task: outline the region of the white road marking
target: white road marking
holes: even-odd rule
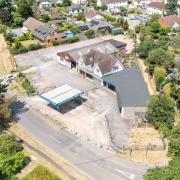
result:
[[[128,178],[133,180],[135,177],[135,175],[121,170],[117,169],[115,169],[115,170],[123,175]]]
[[[50,135],[49,137],[57,143],[60,144],[58,143],[62,143],[54,137]]]

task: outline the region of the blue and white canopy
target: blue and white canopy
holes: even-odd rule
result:
[[[40,95],[40,97],[48,102],[53,105],[57,107],[64,103],[65,103],[73,99],[82,95],[83,93],[84,92],[73,88],[70,86],[66,84],[63,85],[47,92]]]

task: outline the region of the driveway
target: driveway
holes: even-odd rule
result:
[[[95,146],[87,144],[63,129],[55,129],[47,123],[36,114],[20,105],[21,109],[17,109],[18,105],[15,106],[16,115],[15,118],[19,126],[27,133],[45,147],[54,153],[60,158],[64,160],[69,164],[75,168],[83,173],[91,179],[104,180],[117,180],[123,179],[125,180],[136,179],[138,180],[143,179],[143,175],[147,166],[125,160],[119,159],[108,153],[99,149]]]

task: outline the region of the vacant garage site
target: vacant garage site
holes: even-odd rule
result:
[[[115,146],[120,148],[127,143],[129,135],[134,123],[131,119],[126,119],[121,117],[118,107],[117,103],[116,94],[112,91],[94,82],[87,78],[83,78],[81,75],[76,72],[76,69],[67,69],[58,63],[58,61],[49,59],[43,59],[44,56],[39,55],[36,58],[36,62],[32,61],[24,61],[24,54],[16,56],[16,62],[19,67],[25,67],[29,68],[22,72],[29,74],[28,78],[31,82],[33,86],[39,94],[41,94],[57,87],[67,84],[76,89],[83,91],[84,93],[80,102],[78,99],[74,100],[73,102],[67,103],[60,107],[59,111],[56,110],[47,105],[47,103],[38,96],[30,98],[28,98],[28,104],[31,104],[33,108],[39,110],[51,118],[57,120],[61,122],[71,131],[75,134],[98,145],[108,147],[110,142],[109,140],[110,138]],[[31,52],[31,56],[36,56],[34,55]]]

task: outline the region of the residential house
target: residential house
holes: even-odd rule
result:
[[[180,26],[180,17],[179,17],[176,15],[169,15],[171,16],[166,16],[161,18],[159,21],[160,25],[162,26],[166,26],[172,28],[170,29],[175,29]]]
[[[148,6],[146,5],[152,2],[152,0],[151,0],[134,0],[133,3],[135,7],[145,8]]]
[[[86,4],[87,0],[72,0],[72,3],[75,4]]]
[[[59,63],[67,67],[68,68],[72,68],[77,67],[78,62],[80,58],[86,54],[92,49],[93,49],[100,52],[104,54],[111,55],[115,56],[115,57],[119,58],[119,50],[115,48],[112,44],[106,41],[101,41],[103,42],[95,43],[94,43],[88,46],[84,47],[79,47],[81,48],[74,49],[70,51],[64,51],[57,53],[57,55],[59,58]]]
[[[104,20],[104,17],[98,14],[94,11],[92,10],[88,10],[90,11],[85,12],[86,20],[89,22],[94,19],[100,20]]]
[[[95,31],[105,29],[109,31],[111,31],[111,30],[113,27],[111,24],[106,21],[102,20],[101,20],[94,19],[90,21],[90,25],[89,28]]]
[[[46,0],[40,0],[38,1],[39,5],[40,10],[41,9],[45,8],[49,8],[52,7],[52,3],[50,1]]]
[[[102,78],[107,75],[123,70],[124,68],[119,59],[116,57],[112,55],[108,55],[103,53],[98,50],[92,49],[90,49],[88,53],[81,56],[80,57],[77,66],[77,71],[85,77],[87,77],[94,80],[95,81],[100,84],[103,85],[103,80]]]
[[[149,99],[149,92],[146,84],[139,68],[140,67],[135,66],[118,72],[107,75],[103,77],[103,84],[110,89],[114,90],[116,92],[118,105],[120,111],[122,116],[125,116],[126,118],[130,118],[134,119],[135,115],[135,113],[140,112],[146,112]]]
[[[147,3],[147,7],[146,10],[147,14],[151,15],[155,14],[159,14],[159,15],[163,16],[164,12],[165,14],[166,5],[162,2],[152,2],[148,4]]]
[[[66,13],[70,14],[82,12],[86,12],[87,10],[86,6],[79,4],[72,4],[71,6],[67,7],[66,12]]]
[[[97,0],[97,5],[100,6],[105,5],[103,4],[107,5],[108,9],[106,10],[113,12],[118,12],[119,11],[119,7],[123,7],[127,8],[128,6],[128,1],[126,0]]]
[[[46,24],[42,22],[31,17],[30,17],[23,23],[23,27],[24,31],[32,31],[32,35],[39,40],[44,43],[48,43],[55,40],[60,40],[60,36],[56,33],[54,29],[50,27]]]

